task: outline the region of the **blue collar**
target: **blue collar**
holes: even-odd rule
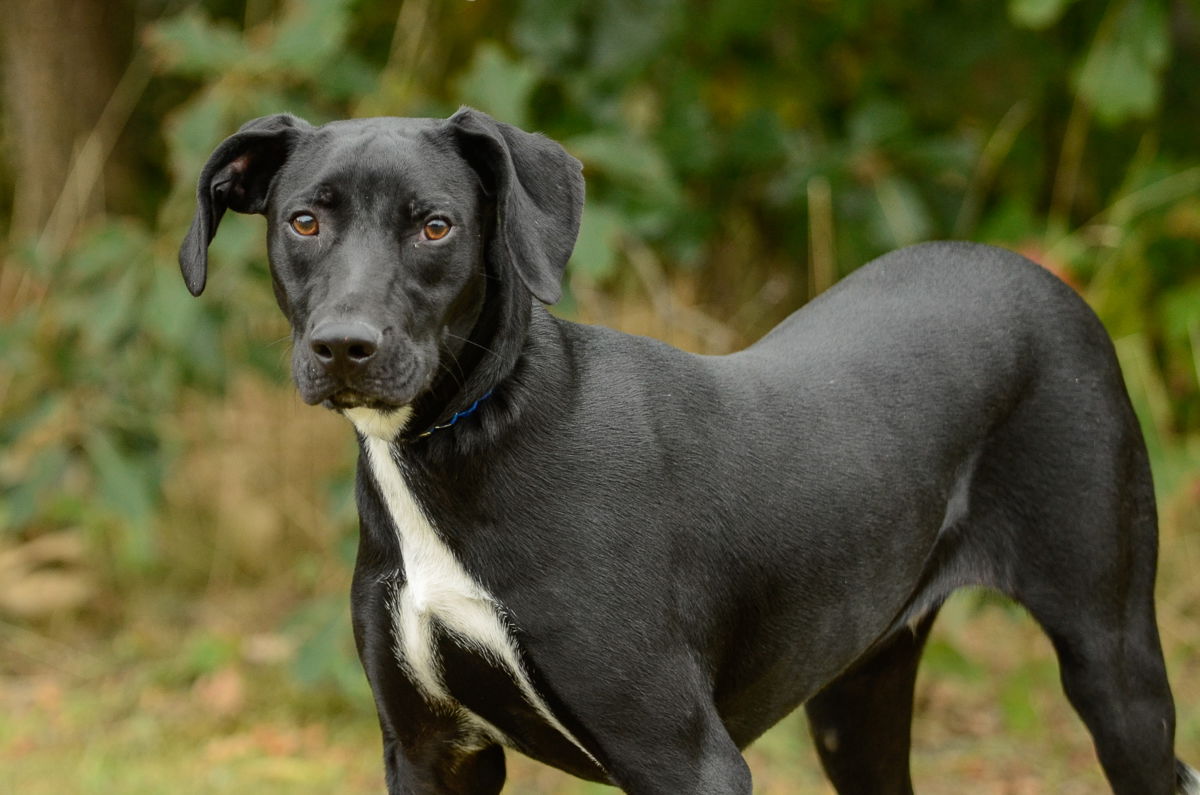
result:
[[[460,412],[456,412],[445,424],[435,425],[425,431],[417,435],[417,438],[424,438],[429,436],[436,431],[445,429],[451,427],[459,420],[471,414],[477,410],[481,403],[487,399],[493,394],[493,390],[490,390],[479,398],[468,408]]]

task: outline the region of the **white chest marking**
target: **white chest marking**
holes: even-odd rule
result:
[[[387,415],[367,409],[353,409],[345,412],[365,439],[367,459],[397,534],[404,565],[404,582],[392,595],[394,655],[431,703],[458,706],[444,684],[432,628],[433,619],[453,633],[456,640],[507,670],[526,700],[546,722],[595,762],[594,758],[557,719],[534,688],[522,664],[515,642],[504,623],[500,603],[472,578],[443,541],[415,499],[391,453],[390,440],[402,429],[411,412],[407,407]],[[473,713],[470,721],[499,741],[506,741],[499,731]]]
[[[1179,768],[1177,775],[1179,779],[1178,788],[1179,795],[1200,795],[1200,774],[1196,770],[1185,764],[1177,763]]]

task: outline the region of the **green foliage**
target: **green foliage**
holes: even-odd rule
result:
[[[955,677],[970,681],[978,681],[984,676],[984,668],[980,663],[967,657],[953,644],[940,638],[934,638],[928,642],[922,656],[922,669],[940,677]]]
[[[160,152],[138,177],[156,216],[101,219],[60,258],[31,245],[10,257],[28,288],[0,330],[0,533],[26,536],[66,527],[86,527],[120,573],[134,575],[171,565],[163,539],[163,484],[183,445],[176,408],[190,395],[219,395],[240,371],[286,379],[277,319],[258,219],[227,216],[212,247],[210,287],[200,302],[184,291],[172,260],[193,211],[195,179],[212,148],[249,118],[287,110],[316,122],[363,113],[444,115],[465,102],[562,141],[585,164],[589,198],[570,274],[618,292],[633,284],[630,251],[651,251],[667,272],[692,275],[706,311],[753,337],[813,294],[817,238],[829,240],[829,268],[839,276],[893,247],[929,238],[966,237],[1017,247],[1079,286],[1117,337],[1148,436],[1172,486],[1184,487],[1195,463],[1182,440],[1200,435],[1200,162],[1194,134],[1200,111],[1198,47],[1182,33],[1174,45],[1166,0],[1011,0],[1007,3],[929,4],[914,0],[780,3],[764,0],[496,0],[491,3],[415,0],[394,6],[372,0],[295,0],[255,4],[251,20],[238,0],[194,3],[139,32],[157,72],[139,112],[169,111],[136,127],[161,129]],[[293,673],[303,682],[361,685],[349,650],[330,641],[346,632],[343,608],[318,593],[287,625],[300,646]],[[934,646],[934,664],[970,677],[971,669],[953,650]],[[786,298],[765,304],[759,288],[775,276],[790,286]],[[1006,707],[1019,724],[1024,706]],[[829,214],[814,205],[824,194]]]
[[[1047,28],[1059,20],[1072,0],[1009,0],[1009,13],[1014,23],[1028,28],[1040,30]]]
[[[349,703],[367,703],[371,696],[352,642],[346,599],[344,593],[311,600],[302,605],[289,620],[287,627],[289,634],[299,640],[299,647],[291,665],[291,672],[296,682],[304,687],[320,687],[344,695]]]
[[[1132,118],[1146,118],[1156,109],[1160,100],[1160,74],[1169,54],[1169,40],[1165,2],[1139,1],[1115,5],[1109,12],[1111,23],[1102,26],[1099,34],[1076,73],[1075,85],[1080,97],[1089,103],[1101,121],[1111,125]]]
[[[136,265],[153,261],[153,244],[140,224],[115,222],[99,226],[60,262],[34,264],[56,300],[31,304],[16,315],[11,343],[22,354],[4,397],[6,412],[0,426],[0,444],[5,451],[0,477],[0,512],[9,531],[64,526],[94,527],[107,532],[118,563],[141,567],[154,560],[153,520],[166,458],[161,444],[162,410],[185,383],[201,383],[214,377],[213,350],[218,350],[216,326],[177,298],[174,282],[160,270]],[[177,362],[173,367],[160,367],[162,361]]]
[[[360,59],[342,53],[349,22],[348,4],[339,0],[291,3],[262,35],[248,36],[192,8],[147,30],[146,45],[158,55],[161,73],[205,81],[166,121],[166,167],[174,181],[160,219],[115,219],[98,224],[59,261],[41,261],[34,251],[27,256],[27,268],[40,279],[43,298],[20,309],[13,323],[5,327],[5,349],[19,352],[16,377],[8,384],[0,437],[9,447],[38,433],[39,448],[23,455],[6,454],[0,474],[0,513],[9,532],[31,530],[48,523],[113,527],[117,561],[140,568],[155,562],[153,527],[163,473],[171,458],[162,441],[174,437],[165,421],[185,389],[220,390],[235,369],[254,361],[263,341],[231,335],[227,317],[247,311],[275,312],[264,284],[266,269],[260,228],[245,219],[227,219],[211,250],[219,285],[199,303],[181,289],[173,255],[194,205],[192,186],[214,145],[249,117],[288,108],[315,118],[344,112],[339,103],[371,89],[374,77]],[[279,378],[284,374],[277,365],[266,365]]]
[[[527,109],[531,92],[539,79],[537,72],[531,65],[510,59],[496,43],[484,42],[478,48],[468,70],[458,79],[458,93],[464,103],[478,108],[519,127],[528,126]]]
[[[199,8],[190,8],[173,18],[168,19],[148,29],[147,43],[160,54],[165,70],[178,74],[201,79],[235,70],[249,58],[249,47],[245,45],[238,31],[227,25],[212,23]]]

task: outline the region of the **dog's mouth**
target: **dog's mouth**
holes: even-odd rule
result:
[[[306,355],[303,346],[297,346],[293,359],[293,375],[295,384],[304,402],[338,412],[359,408],[389,413],[411,404],[427,384],[428,376],[415,354],[396,361],[371,361],[369,366],[359,366],[349,372],[331,372],[311,355]]]
[[[350,389],[342,389],[333,393],[322,401],[322,405],[332,410],[339,411],[355,408],[367,408],[385,412],[389,412],[401,408],[400,404],[393,403],[386,400]]]

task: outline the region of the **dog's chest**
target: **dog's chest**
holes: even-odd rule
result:
[[[403,562],[403,578],[388,583],[395,657],[429,699],[445,701],[451,698],[445,687],[436,649],[436,634],[446,632],[517,677],[524,678],[515,644],[503,621],[499,604],[465,569],[436,531],[415,499],[392,456],[387,441],[368,437],[367,446],[371,470],[396,530]]]
[[[397,662],[430,703],[460,711],[474,728],[494,741],[513,744],[501,731],[463,706],[447,685],[440,646],[449,639],[457,646],[482,659],[487,666],[504,672],[519,693],[519,697],[540,716],[541,720],[581,750],[587,753],[551,712],[530,681],[514,639],[506,623],[502,605],[470,575],[443,540],[413,496],[384,439],[368,436],[365,441],[371,470],[396,531],[403,561],[403,578],[381,584],[388,589],[387,600],[392,622],[393,653]]]

